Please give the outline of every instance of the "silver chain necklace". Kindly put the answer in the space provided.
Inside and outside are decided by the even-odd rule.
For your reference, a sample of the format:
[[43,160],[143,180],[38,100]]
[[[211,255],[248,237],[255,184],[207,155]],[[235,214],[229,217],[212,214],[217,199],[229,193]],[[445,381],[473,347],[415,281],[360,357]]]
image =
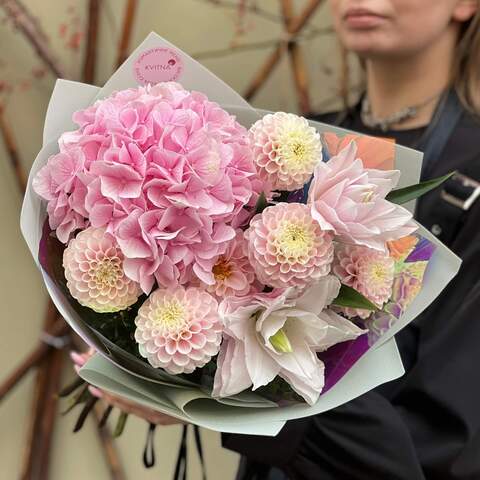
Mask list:
[[443,91],[431,97],[426,100],[418,104],[404,108],[386,117],[377,117],[373,115],[371,108],[370,102],[367,95],[364,96],[361,103],[361,112],[360,112],[362,123],[366,126],[372,129],[379,129],[384,132],[390,130],[393,125],[400,124],[412,118],[415,118],[418,114],[419,109],[427,105],[439,97],[443,92]]

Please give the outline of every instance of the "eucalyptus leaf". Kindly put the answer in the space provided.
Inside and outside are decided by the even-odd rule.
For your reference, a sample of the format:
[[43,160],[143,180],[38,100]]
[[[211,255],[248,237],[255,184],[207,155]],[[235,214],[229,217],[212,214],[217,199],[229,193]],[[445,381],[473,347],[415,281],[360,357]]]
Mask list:
[[402,188],[391,191],[386,197],[387,200],[393,203],[398,204],[403,204],[416,199],[441,185],[443,183],[455,174],[455,171],[444,176],[422,182],[417,184]]
[[121,411],[118,418],[113,434],[112,433],[113,438],[117,438],[121,436],[124,430],[128,415],[126,412]]
[[336,306],[363,309],[373,311],[377,311],[378,307],[360,293],[354,289],[348,286],[342,284],[340,290],[339,294],[332,304]]

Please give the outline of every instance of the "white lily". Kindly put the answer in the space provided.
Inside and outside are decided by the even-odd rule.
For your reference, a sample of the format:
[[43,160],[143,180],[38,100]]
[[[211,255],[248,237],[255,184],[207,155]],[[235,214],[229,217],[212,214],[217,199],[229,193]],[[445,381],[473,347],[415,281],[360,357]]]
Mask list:
[[213,392],[214,396],[222,397],[234,395],[250,387],[254,390],[269,383],[278,375],[289,383],[291,387],[311,405],[316,402],[324,386],[324,364],[317,356],[317,352],[323,351],[340,342],[354,339],[365,332],[348,320],[327,308],[338,294],[340,287],[340,281],[330,274],[299,294],[294,288],[268,293],[263,293],[241,298],[228,297],[220,304],[220,314],[224,323],[224,338],[218,358]]

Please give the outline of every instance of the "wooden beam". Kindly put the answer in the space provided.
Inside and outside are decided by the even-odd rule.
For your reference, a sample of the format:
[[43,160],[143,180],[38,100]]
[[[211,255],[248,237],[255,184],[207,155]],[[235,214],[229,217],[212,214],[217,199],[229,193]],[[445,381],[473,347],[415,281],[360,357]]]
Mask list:
[[[40,480],[49,477],[43,477],[44,473],[48,475],[48,470],[50,454],[50,450],[42,448],[44,443],[49,446],[54,427],[55,415],[51,416],[51,409],[47,404],[54,400],[50,398],[52,390],[52,384],[59,381],[51,376],[56,374],[59,378],[61,371],[61,356],[57,355],[48,355],[39,365],[35,381],[33,402],[32,403],[31,414],[20,478],[24,480],[36,479]],[[52,329],[58,314],[52,302],[49,300],[43,327],[46,331]]]
[[57,417],[58,401],[58,392],[59,392],[65,353],[63,349],[53,349],[49,355],[47,375],[48,379],[44,399],[44,403],[41,412],[41,416],[37,440],[37,446],[38,450],[36,456],[38,463],[37,467],[38,475],[29,478],[34,478],[40,480],[49,480],[49,470],[50,464],[52,440]]
[[123,469],[121,462],[110,431],[107,425],[100,427],[99,423],[103,415],[101,408],[100,408],[98,401],[94,408],[95,421],[97,433],[99,437],[108,466],[110,473],[110,478],[113,480],[126,480],[126,476]]
[[[104,453],[104,457],[107,462],[110,473],[111,480],[126,480],[126,476],[123,469],[120,458],[116,449],[112,435],[107,425],[102,427],[100,424],[103,414],[98,402],[97,402],[93,410],[95,421],[96,430]],[[81,338],[73,335],[72,342],[75,349],[80,352],[85,350],[86,348],[85,344]]]
[[[277,46],[254,77],[251,83],[245,92],[244,96],[247,101],[252,99],[268,78],[275,67],[278,63],[284,52],[288,50],[287,45],[287,41],[283,42],[279,42]],[[290,26],[290,37],[289,41],[292,41],[296,35],[300,32],[324,0],[309,0],[307,5],[298,16],[292,19]]]
[[125,61],[128,56],[129,51],[129,47],[132,29],[138,4],[138,0],[127,0],[124,14],[123,23],[116,62],[116,66],[117,68]]
[[0,131],[10,162],[12,168],[19,188],[22,193],[25,191],[27,183],[27,177],[23,168],[13,135],[12,131],[6,120],[5,115],[4,108],[0,105]]
[[[293,73],[299,108],[301,113],[307,113],[311,111],[309,95],[307,71],[303,59],[303,55],[300,47],[294,37],[288,44],[288,51]],[[292,0],[281,0],[283,18],[285,27],[290,37],[291,35],[295,20],[294,12],[294,8]]]
[[[0,385],[0,403],[8,394],[24,377],[31,369],[39,365],[44,360],[47,355],[54,347],[41,340],[40,340],[38,344],[27,356]],[[69,328],[68,324],[59,316],[53,327],[47,333],[53,337],[61,337],[67,335]]]
[[97,55],[97,42],[99,23],[100,0],[89,0],[88,6],[87,41],[85,51],[85,55],[82,78],[85,83],[94,84],[95,80],[95,71]]
[[[50,456],[50,448],[56,416],[56,395],[60,381],[63,359],[62,352],[55,349],[48,356],[48,346],[43,346],[31,352],[24,363],[20,364],[14,372],[2,386],[2,397],[12,389],[37,360],[38,370],[35,378],[34,393],[32,405],[32,414],[28,428],[27,438],[21,472],[21,480],[33,479],[47,480]],[[24,194],[26,183],[26,176],[19,158],[17,148],[13,136],[9,130],[0,111],[0,126],[10,157],[11,163],[14,169],[20,191]],[[44,331],[52,331],[56,329],[56,322],[59,315],[53,303],[49,299],[43,324]]]

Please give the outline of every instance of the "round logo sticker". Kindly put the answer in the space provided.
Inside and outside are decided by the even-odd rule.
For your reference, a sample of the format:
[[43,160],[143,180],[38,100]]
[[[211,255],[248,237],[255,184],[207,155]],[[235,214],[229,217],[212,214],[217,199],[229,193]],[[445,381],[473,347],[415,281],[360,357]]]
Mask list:
[[138,82],[144,85],[149,84],[155,84],[160,82],[175,81],[180,77],[183,69],[183,64],[181,59],[174,49],[159,47],[147,50],[142,53],[134,63],[134,74]]

